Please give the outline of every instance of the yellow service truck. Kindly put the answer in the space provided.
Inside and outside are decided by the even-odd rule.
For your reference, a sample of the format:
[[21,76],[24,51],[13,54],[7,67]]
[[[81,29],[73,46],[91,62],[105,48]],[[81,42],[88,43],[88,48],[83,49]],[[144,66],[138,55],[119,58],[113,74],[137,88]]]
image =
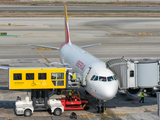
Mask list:
[[26,100],[21,100],[21,98],[17,96],[17,99],[15,103],[15,111],[17,115],[23,114],[24,115],[27,117],[31,116],[34,110],[48,110],[55,115],[61,115],[64,110],[64,108],[60,101],[55,99],[49,99],[49,89],[64,89],[67,87],[68,79],[68,72],[67,68],[60,67],[62,68],[56,67],[10,67],[8,68],[9,72],[9,89],[31,89],[31,101],[29,100],[29,96],[27,95],[25,99]]
[[67,68],[48,67],[14,67],[10,67],[9,70],[9,89],[61,89],[66,88],[67,83],[66,80]]

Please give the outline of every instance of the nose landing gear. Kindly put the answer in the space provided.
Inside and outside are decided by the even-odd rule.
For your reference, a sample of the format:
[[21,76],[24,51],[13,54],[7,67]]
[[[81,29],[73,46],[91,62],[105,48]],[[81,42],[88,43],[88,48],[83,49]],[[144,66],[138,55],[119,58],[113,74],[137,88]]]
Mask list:
[[105,111],[105,107],[106,109],[105,102],[107,101],[102,102],[105,104],[103,105],[101,100],[98,101],[98,105],[97,110],[98,108],[97,113],[104,113]]

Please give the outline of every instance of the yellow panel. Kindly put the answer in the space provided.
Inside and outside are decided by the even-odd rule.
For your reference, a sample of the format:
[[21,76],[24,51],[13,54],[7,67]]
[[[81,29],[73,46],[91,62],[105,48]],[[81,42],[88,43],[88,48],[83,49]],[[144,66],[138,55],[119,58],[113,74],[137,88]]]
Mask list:
[[[66,88],[66,69],[64,68],[60,68],[46,69],[48,68],[42,69],[27,69],[29,68],[21,69],[14,69],[14,68],[9,70],[9,88],[12,89],[52,89],[57,88],[61,89]],[[64,73],[64,79],[55,79],[51,79],[51,73]],[[26,73],[34,73],[34,80],[26,80]],[[38,73],[46,73],[46,80],[38,80]],[[64,85],[62,86],[54,86],[53,82],[51,81],[62,81],[64,80]],[[22,75],[22,80],[14,80],[14,74],[16,74],[17,73],[21,73]]]

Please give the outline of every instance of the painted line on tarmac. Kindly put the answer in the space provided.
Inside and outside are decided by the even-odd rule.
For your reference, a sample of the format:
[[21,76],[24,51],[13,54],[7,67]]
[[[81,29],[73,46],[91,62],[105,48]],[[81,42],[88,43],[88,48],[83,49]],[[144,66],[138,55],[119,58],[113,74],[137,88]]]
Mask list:
[[97,107],[91,102],[90,101],[80,90],[79,92],[85,97],[83,98],[87,99],[90,104],[97,110]]
[[[155,33],[136,33],[136,32],[130,32],[130,33],[123,32],[115,29],[117,29],[110,28],[106,26],[96,25],[93,22],[92,25],[96,27],[96,26],[103,27],[103,28],[106,28],[113,31],[121,32],[121,34],[107,34],[107,35],[121,35],[124,36],[124,35],[130,35],[130,36],[140,37],[142,39],[134,41],[128,43],[132,43],[132,42],[139,42],[144,40],[144,38],[146,38],[146,37],[142,37],[142,36],[157,36],[158,34]],[[120,44],[120,43],[104,43],[104,44]],[[137,34],[137,35],[133,35],[133,34]],[[141,36],[137,36],[137,35],[141,35]],[[148,37],[147,37],[148,38]],[[123,44],[123,43],[122,44]]]
[[[95,113],[96,116],[107,117],[112,117],[111,113],[106,109],[106,111],[104,107],[104,109],[104,113],[96,114]],[[89,114],[85,114],[83,115],[79,115],[81,119],[82,118],[93,118],[93,115]],[[90,104],[97,110],[97,108],[85,95],[80,91],[79,91],[85,98],[86,99],[87,99]],[[105,114],[108,113],[110,115]]]
[[[41,52],[41,51],[45,50],[43,49],[44,50],[40,50],[39,53],[48,63],[52,63],[44,56],[43,55]],[[54,65],[50,65],[53,67],[54,67]]]
[[82,114],[84,115],[79,115],[81,119],[82,118],[94,118],[96,116],[93,114]]

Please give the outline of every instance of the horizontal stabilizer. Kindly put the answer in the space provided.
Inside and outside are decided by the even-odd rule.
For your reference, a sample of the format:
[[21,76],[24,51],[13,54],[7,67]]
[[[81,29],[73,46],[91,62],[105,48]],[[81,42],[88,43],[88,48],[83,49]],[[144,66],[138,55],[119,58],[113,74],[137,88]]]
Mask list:
[[48,46],[41,45],[29,44],[28,45],[40,47],[49,48],[59,50],[61,48]]
[[97,43],[99,44],[94,44],[82,46],[79,47],[84,48],[85,48],[94,46],[101,45],[101,43]]

